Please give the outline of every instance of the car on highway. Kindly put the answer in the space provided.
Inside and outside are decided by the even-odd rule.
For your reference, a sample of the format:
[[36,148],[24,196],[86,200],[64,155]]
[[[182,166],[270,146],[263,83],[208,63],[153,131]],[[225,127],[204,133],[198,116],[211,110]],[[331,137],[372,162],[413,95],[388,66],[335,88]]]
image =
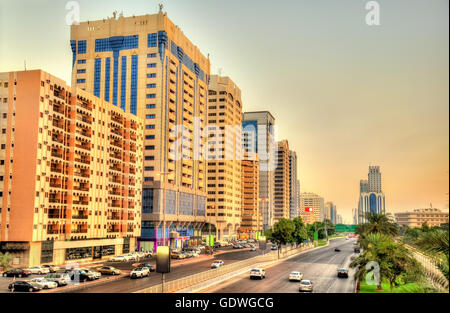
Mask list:
[[97,271],[101,273],[103,275],[119,275],[121,274],[121,270],[111,266],[103,266],[98,268],[97,267]]
[[299,292],[304,292],[304,291],[308,292],[312,292],[313,290],[313,282],[310,280],[301,280],[301,282],[299,284]]
[[8,289],[12,291],[24,291],[31,292],[38,291],[42,290],[42,287],[39,285],[35,283],[27,281],[17,281],[10,284],[9,283]]
[[40,274],[38,275],[46,274],[50,273],[50,272],[49,268],[44,267],[40,266],[33,266],[27,269],[31,274]]
[[130,273],[130,278],[137,278],[148,277],[150,274],[150,269],[146,267],[140,267],[133,269]]
[[344,268],[338,268],[337,271],[337,277],[342,278],[346,278],[350,277],[348,275],[348,270]]
[[224,265],[224,262],[221,260],[216,260],[211,264],[211,268],[213,268],[211,269],[218,268]]
[[155,270],[155,266],[149,263],[140,263],[135,267],[147,267],[150,271],[151,272],[155,272],[156,268]]
[[338,248],[334,248],[334,251],[336,252],[340,252],[342,251]]
[[60,270],[60,267],[59,266],[51,265],[42,265],[43,266],[41,267],[48,268],[50,273],[55,273]]
[[70,279],[71,279],[69,275],[65,273],[48,273],[44,278],[48,281],[52,281],[57,283],[58,287],[67,285]]
[[30,282],[36,283],[42,287],[42,289],[50,289],[57,288],[58,286],[58,284],[56,282],[47,280],[45,278],[41,277],[37,277],[30,280]]
[[289,281],[298,281],[300,282],[303,278],[303,273],[296,271],[294,271],[289,274]]
[[264,269],[259,268],[255,268],[251,270],[250,275],[250,279],[252,279],[257,278],[262,279],[266,277],[266,273],[265,273]]

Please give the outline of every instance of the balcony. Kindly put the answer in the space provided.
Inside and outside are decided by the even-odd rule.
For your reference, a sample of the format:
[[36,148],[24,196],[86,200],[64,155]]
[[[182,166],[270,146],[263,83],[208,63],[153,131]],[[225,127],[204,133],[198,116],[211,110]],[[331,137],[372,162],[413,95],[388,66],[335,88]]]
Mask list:
[[64,121],[59,119],[53,119],[52,124],[55,127],[57,127],[64,130]]
[[71,219],[84,219],[82,220],[88,219],[88,216],[86,215],[76,215],[71,217],[73,218]]
[[91,132],[89,131],[84,131],[76,130],[76,133],[82,136],[89,138],[91,138]]
[[61,233],[59,231],[59,229],[47,229],[47,234],[57,234]]
[[76,176],[88,178],[91,176],[87,173],[79,172],[74,172],[74,175]]
[[112,141],[111,140],[110,144],[119,148],[122,148],[122,141],[116,140]]
[[89,124],[93,123],[92,122],[92,118],[84,116],[77,115],[76,118],[76,120]]
[[72,230],[71,233],[74,234],[86,233],[89,231],[86,229],[75,229],[77,230]]
[[77,200],[72,202],[74,203],[72,204],[77,205],[87,205],[90,203],[87,201]]
[[90,150],[90,148],[91,148],[89,143],[87,143],[81,142],[83,143],[79,143],[75,144],[75,147],[86,150]]
[[88,165],[90,164],[90,160],[89,157],[85,157],[87,158],[75,158],[74,161],[77,162],[83,163]]
[[60,91],[55,88],[54,91],[54,96],[60,99],[65,101],[65,94],[64,90],[62,90]]
[[110,166],[109,169],[115,171],[121,172],[122,170],[120,166],[114,165],[116,166]]

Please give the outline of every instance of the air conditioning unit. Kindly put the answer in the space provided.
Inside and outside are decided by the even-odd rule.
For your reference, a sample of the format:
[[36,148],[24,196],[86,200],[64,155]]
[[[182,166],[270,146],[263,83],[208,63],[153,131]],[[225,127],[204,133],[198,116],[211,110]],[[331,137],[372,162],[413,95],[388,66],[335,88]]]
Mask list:
[[50,80],[48,79],[47,78],[46,83],[50,83]]
[[51,97],[48,95],[45,96],[47,99]]

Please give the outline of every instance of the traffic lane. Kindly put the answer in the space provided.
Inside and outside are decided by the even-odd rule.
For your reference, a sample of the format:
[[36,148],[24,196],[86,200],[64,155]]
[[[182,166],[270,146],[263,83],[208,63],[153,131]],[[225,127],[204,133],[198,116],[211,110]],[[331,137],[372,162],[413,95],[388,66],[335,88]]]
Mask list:
[[[336,239],[330,242],[329,246],[301,254],[278,264],[273,266],[269,266],[266,270],[266,278],[262,280],[250,280],[249,273],[245,273],[232,280],[231,284],[221,287],[219,286],[206,289],[202,292],[235,293],[298,293],[298,282],[290,282],[288,279],[289,273],[293,271],[299,271],[304,274],[303,278],[312,280],[314,284],[314,292],[353,292],[352,285],[352,279],[351,272],[349,279],[341,278],[337,278],[336,267],[345,267],[349,262],[349,258],[353,254],[352,245],[349,241]],[[339,247],[341,252],[334,252],[334,247]]]
[[[111,293],[132,292],[147,288],[162,283],[162,275],[155,272],[151,272],[149,277],[134,279],[127,277],[99,285],[89,287],[89,285],[81,289],[70,291],[72,293]],[[245,251],[240,251],[231,253],[227,253],[215,256],[214,259],[196,262],[196,263],[182,265],[172,268],[170,273],[165,274],[165,280],[166,282],[202,272],[211,269],[211,263],[215,260],[223,260],[226,265],[252,257],[256,256],[256,254],[261,252],[244,250]]]

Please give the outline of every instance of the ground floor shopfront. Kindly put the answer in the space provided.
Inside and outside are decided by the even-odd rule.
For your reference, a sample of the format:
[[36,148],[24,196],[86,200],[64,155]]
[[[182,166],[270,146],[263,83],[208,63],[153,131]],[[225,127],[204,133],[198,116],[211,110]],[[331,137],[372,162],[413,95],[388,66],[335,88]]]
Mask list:
[[103,239],[60,241],[26,242],[0,242],[0,251],[4,253],[7,252],[12,256],[11,266],[16,267],[27,267],[46,264],[62,265],[66,265],[70,263],[80,263],[84,262],[106,260],[114,256],[136,251],[136,238],[130,237],[125,238]]

